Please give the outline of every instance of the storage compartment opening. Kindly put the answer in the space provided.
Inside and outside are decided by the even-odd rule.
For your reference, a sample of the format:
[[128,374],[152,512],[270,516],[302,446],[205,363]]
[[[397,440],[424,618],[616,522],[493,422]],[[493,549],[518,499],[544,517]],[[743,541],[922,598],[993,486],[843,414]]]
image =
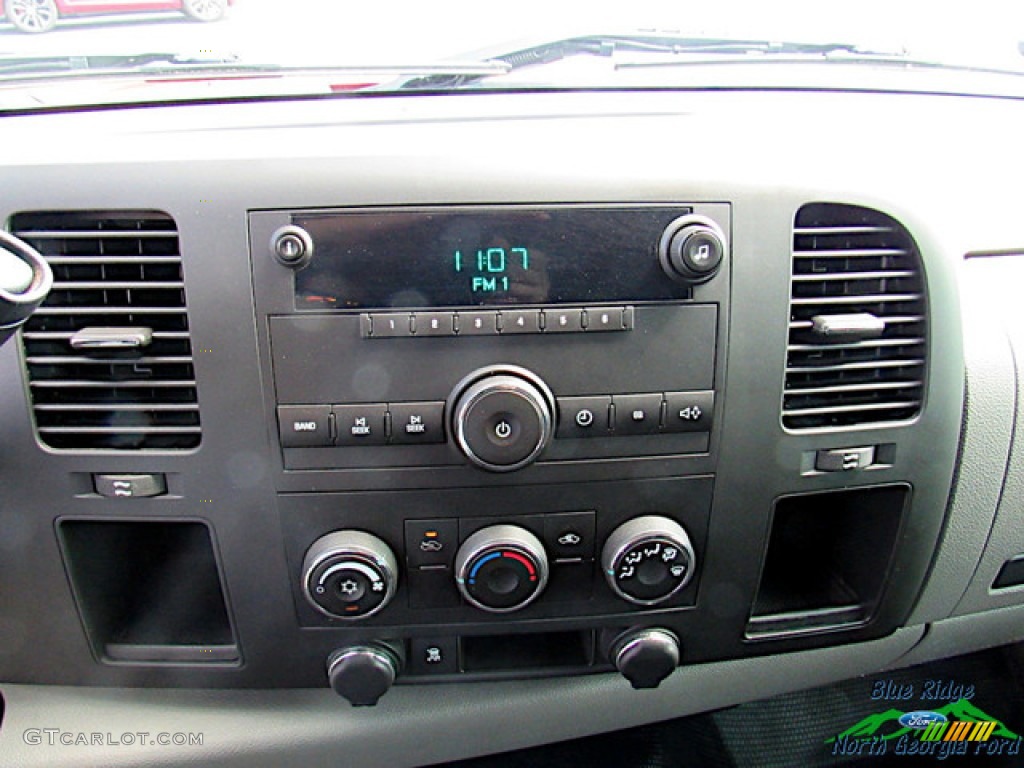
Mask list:
[[867,622],[872,615],[884,588],[909,492],[906,485],[880,488],[846,490],[785,497],[777,500],[759,588],[746,633],[749,639],[765,639],[779,635],[828,630]]
[[461,654],[463,670],[467,672],[499,672],[513,670],[519,671],[557,668],[562,669],[582,668],[591,665],[593,657],[593,631],[571,631],[515,635],[473,636],[463,637],[461,641]]
[[198,522],[128,522],[64,520],[58,525],[68,572],[88,636],[98,656],[111,661],[199,663],[238,661],[239,655],[228,614],[208,526]]

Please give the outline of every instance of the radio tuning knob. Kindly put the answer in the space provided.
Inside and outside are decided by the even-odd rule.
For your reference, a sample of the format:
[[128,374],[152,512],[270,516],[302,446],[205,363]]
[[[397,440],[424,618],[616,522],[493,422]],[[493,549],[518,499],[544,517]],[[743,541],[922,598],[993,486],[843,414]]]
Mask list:
[[303,588],[307,599],[316,610],[329,617],[349,620],[366,618],[382,610],[392,598],[397,587],[398,569],[394,554],[387,544],[376,537],[362,531],[342,530],[328,534],[315,541],[306,554],[303,565]]
[[608,584],[617,595],[632,604],[650,606],[664,602],[684,588],[692,578],[695,567],[695,555],[689,536],[682,526],[667,517],[650,515],[632,519],[615,529],[606,541],[602,550],[602,566]]
[[717,273],[726,254],[726,236],[716,222],[704,216],[688,215],[675,219],[666,227],[659,244],[659,257],[662,268],[669,277],[675,281],[693,284],[707,282]]

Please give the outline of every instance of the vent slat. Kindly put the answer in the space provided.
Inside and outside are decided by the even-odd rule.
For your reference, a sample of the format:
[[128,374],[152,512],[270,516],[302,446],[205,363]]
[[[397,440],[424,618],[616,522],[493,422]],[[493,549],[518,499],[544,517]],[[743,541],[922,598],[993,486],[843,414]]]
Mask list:
[[795,236],[832,235],[847,235],[882,234],[894,232],[892,227],[880,226],[849,226],[798,227],[794,228]]
[[87,389],[91,388],[108,389],[112,387],[121,388],[195,388],[197,383],[193,380],[168,380],[141,381],[119,381],[112,383],[108,381],[74,380],[42,380],[30,381],[30,386],[34,388],[47,389],[73,389],[78,388]]
[[852,272],[840,274],[830,273],[814,273],[793,275],[793,282],[808,283],[834,281],[864,281],[915,277],[917,273],[909,270],[893,270],[889,271],[879,270],[867,272]]
[[121,239],[134,239],[177,238],[177,229],[165,230],[151,230],[131,229],[121,230],[99,229],[65,230],[34,230],[15,226],[19,237],[26,239],[63,241],[76,240]]
[[76,434],[81,435],[113,435],[128,434],[132,435],[165,434],[200,435],[202,429],[198,426],[141,426],[120,425],[116,426],[64,427],[37,426],[39,433],[62,435]]
[[71,355],[61,356],[53,356],[26,357],[26,362],[30,365],[71,365],[75,364],[94,365],[149,365],[172,364],[190,364],[193,360],[191,355],[187,356],[137,357],[112,357],[78,356]]
[[[52,448],[64,450],[180,450],[198,447],[202,435],[177,228],[168,214],[146,211],[46,212],[18,214],[11,219],[11,231],[35,245],[54,268],[55,282],[49,297],[29,321],[21,334],[37,431],[41,440]],[[72,349],[69,341],[81,330],[101,326],[145,328],[152,345],[135,353]]]
[[912,337],[902,338],[895,338],[876,339],[847,343],[811,344],[790,344],[788,348],[790,352],[826,352],[836,350],[855,350],[872,349],[884,347],[917,346],[925,343],[925,339]]
[[790,409],[786,412],[792,417],[801,417],[831,414],[847,414],[880,411],[902,410],[919,407],[921,400],[885,402],[844,406],[832,406],[816,408]]
[[198,411],[198,405],[194,403],[185,404],[157,403],[129,403],[121,402],[107,404],[106,403],[83,403],[37,404],[34,409],[38,412],[98,412],[121,411],[185,412]]
[[48,306],[44,304],[33,316],[59,316],[76,315],[93,316],[110,314],[117,315],[183,315],[182,310],[168,307],[153,307],[142,305],[120,306],[82,307]]
[[796,250],[792,253],[796,259],[838,259],[892,257],[905,257],[909,255],[908,251],[900,249],[845,249],[823,250]]
[[[927,344],[926,300],[919,252],[911,236],[898,222],[873,209],[839,204],[821,203],[807,205],[798,210],[793,232],[789,337],[782,409],[783,426],[793,429],[840,427],[911,419],[919,413],[924,400]],[[881,321],[868,335],[853,327],[837,338],[816,335],[814,318],[824,324],[832,315],[869,314]]]
[[923,381],[892,381],[890,382],[873,382],[869,384],[852,384],[803,388],[795,387],[787,388],[787,396],[793,398],[802,396],[821,395],[834,395],[856,393],[867,393],[888,390],[911,389],[923,387]]
[[46,259],[53,266],[105,266],[109,265],[121,266],[175,265],[181,262],[179,256],[135,255],[82,255],[69,257],[61,256],[51,256]]
[[818,305],[825,306],[906,303],[917,302],[922,298],[922,294],[915,293],[911,294],[887,294],[851,295],[820,297],[791,298],[791,305],[798,306]]
[[54,282],[53,290],[149,290],[184,290],[184,282],[130,281],[116,282],[94,281],[86,282]]
[[904,367],[914,367],[923,365],[925,361],[918,359],[900,359],[898,360],[881,360],[836,364],[824,364],[817,366],[787,366],[787,373],[834,373],[850,371],[899,368]]

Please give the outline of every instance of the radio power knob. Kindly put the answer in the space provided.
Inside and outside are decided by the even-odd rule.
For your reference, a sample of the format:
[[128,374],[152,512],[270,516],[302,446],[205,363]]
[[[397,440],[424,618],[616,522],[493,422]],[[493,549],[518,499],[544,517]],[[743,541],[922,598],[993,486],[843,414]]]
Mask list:
[[617,595],[632,604],[650,606],[664,602],[684,588],[692,578],[696,562],[694,551],[688,534],[680,524],[666,517],[650,515],[632,519],[615,529],[606,541],[602,550],[602,565],[608,584]]
[[538,376],[524,369],[512,366],[496,366],[476,371],[457,385],[450,400],[452,417],[452,430],[459,448],[474,465],[493,472],[510,472],[526,466],[537,458],[551,440],[553,427],[554,397]]
[[659,244],[659,257],[662,268],[669,277],[675,281],[694,284],[709,281],[718,271],[726,255],[726,236],[720,227],[711,218],[695,215],[687,215],[676,219],[666,227]]

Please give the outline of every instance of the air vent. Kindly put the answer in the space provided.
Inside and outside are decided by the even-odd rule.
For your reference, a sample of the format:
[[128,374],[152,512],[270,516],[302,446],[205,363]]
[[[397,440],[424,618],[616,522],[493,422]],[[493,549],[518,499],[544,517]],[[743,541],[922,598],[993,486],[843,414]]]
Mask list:
[[200,424],[178,236],[173,219],[160,212],[117,211],[113,212],[54,212],[17,214],[10,220],[10,229],[37,249],[53,267],[54,287],[46,301],[25,325],[22,334],[36,425],[41,441],[54,449],[190,449],[200,444]]
[[797,214],[794,232],[790,327],[783,406],[783,425],[793,429],[835,427],[909,419],[920,412],[926,368],[926,306],[919,253],[911,236],[897,221],[875,210],[854,206],[819,203],[803,206]]

